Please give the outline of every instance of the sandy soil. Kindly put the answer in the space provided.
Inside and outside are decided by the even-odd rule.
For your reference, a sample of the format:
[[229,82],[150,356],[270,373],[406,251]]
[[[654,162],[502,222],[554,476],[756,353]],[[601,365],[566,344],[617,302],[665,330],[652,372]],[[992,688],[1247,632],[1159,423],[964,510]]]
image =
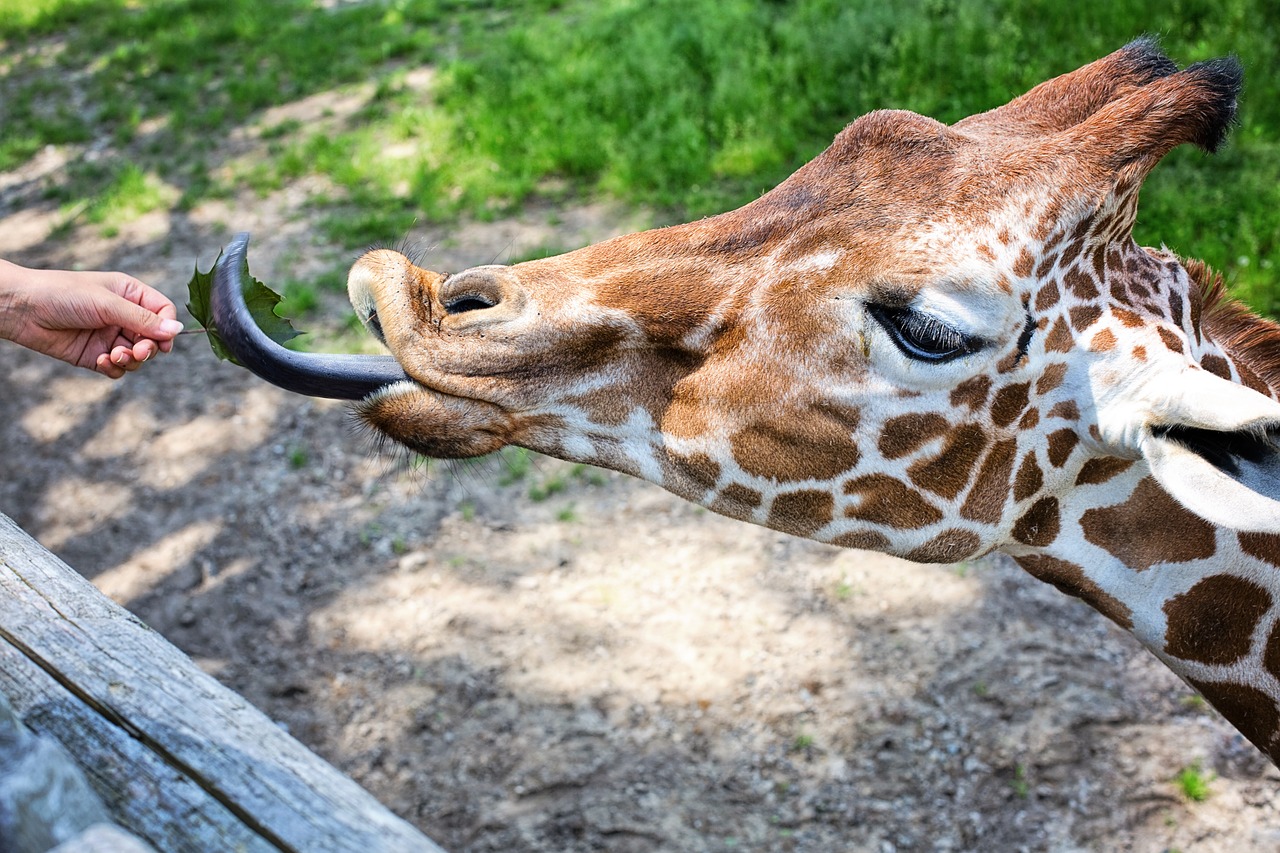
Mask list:
[[[1280,847],[1280,774],[1124,632],[999,558],[960,566],[922,566],[867,553],[838,550],[720,518],[645,483],[544,458],[407,466],[374,454],[341,405],[284,394],[215,359],[200,338],[184,338],[175,354],[117,384],[0,345],[0,509],[228,684],[451,851],[996,850],[1272,851]],[[0,175],[0,256],[23,263],[125,269],[161,286],[181,303],[193,262],[207,266],[233,230],[254,230],[253,271],[269,284],[302,269],[329,269],[340,255],[313,241],[304,213],[305,188],[135,220],[110,239],[90,227],[50,241],[58,213],[43,206],[39,189],[65,158],[51,150],[18,173]],[[552,242],[571,247],[637,225],[637,215],[599,205],[503,222],[411,236],[452,269]],[[1196,762],[1214,779],[1204,803],[1186,800],[1173,777]]]

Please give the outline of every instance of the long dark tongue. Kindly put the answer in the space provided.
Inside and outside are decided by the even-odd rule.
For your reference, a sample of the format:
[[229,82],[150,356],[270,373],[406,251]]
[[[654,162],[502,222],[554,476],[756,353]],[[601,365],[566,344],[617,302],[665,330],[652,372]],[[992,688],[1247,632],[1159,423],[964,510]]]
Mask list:
[[295,352],[277,344],[258,328],[245,304],[241,281],[249,240],[249,233],[239,233],[226,247],[214,270],[210,300],[212,313],[218,334],[236,359],[255,375],[282,388],[304,395],[336,399],[359,400],[380,389],[408,378],[396,360],[389,356]]

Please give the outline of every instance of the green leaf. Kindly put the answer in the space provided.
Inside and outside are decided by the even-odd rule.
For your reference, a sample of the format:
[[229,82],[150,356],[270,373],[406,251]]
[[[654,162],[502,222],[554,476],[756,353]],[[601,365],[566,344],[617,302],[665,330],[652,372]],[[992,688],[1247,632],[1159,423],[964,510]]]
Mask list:
[[[269,338],[281,345],[301,334],[289,321],[275,312],[282,299],[281,295],[270,289],[250,274],[246,258],[241,273],[242,290],[246,304],[255,323]],[[207,272],[201,272],[197,263],[188,286],[189,301],[186,307],[196,321],[203,325],[214,353],[220,359],[241,364],[231,353],[218,333],[210,304],[214,268],[218,265],[216,260],[214,264]]]

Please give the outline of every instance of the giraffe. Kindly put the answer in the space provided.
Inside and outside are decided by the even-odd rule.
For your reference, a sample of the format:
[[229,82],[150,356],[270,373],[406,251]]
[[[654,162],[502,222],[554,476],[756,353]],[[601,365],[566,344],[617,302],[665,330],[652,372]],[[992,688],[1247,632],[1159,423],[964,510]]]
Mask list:
[[[830,147],[774,189],[739,209],[691,223],[624,236],[552,258],[445,273],[427,271],[392,249],[369,250],[351,268],[348,285],[355,311],[392,356],[334,360],[276,350],[244,328],[246,365],[285,388],[355,400],[358,417],[378,433],[427,457],[474,457],[512,444],[633,474],[722,514],[815,540],[928,562],[954,562],[1003,550],[1032,575],[1081,599],[1133,634],[1275,762],[1280,761],[1280,330],[1226,297],[1223,281],[1202,263],[1137,245],[1131,235],[1141,183],[1166,153],[1184,142],[1214,151],[1233,122],[1242,70],[1230,57],[1178,69],[1150,38],[1142,40],[953,126],[906,111],[873,111],[844,128]],[[232,295],[247,234],[215,274]],[[244,327],[216,300],[220,330]]]

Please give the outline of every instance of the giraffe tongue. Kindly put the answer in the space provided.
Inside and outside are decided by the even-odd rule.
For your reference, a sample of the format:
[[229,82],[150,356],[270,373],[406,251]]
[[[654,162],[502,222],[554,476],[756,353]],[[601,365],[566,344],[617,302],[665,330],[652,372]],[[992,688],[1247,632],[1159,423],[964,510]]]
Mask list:
[[241,281],[249,239],[249,233],[240,233],[232,240],[215,267],[210,300],[214,322],[219,336],[238,362],[259,377],[280,387],[303,395],[350,400],[360,400],[381,389],[409,378],[392,356],[305,353],[288,350],[272,340],[257,327],[245,303]]

